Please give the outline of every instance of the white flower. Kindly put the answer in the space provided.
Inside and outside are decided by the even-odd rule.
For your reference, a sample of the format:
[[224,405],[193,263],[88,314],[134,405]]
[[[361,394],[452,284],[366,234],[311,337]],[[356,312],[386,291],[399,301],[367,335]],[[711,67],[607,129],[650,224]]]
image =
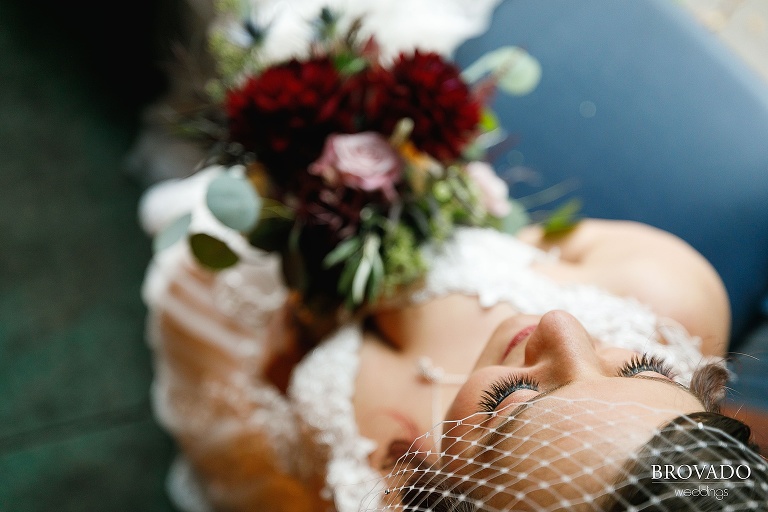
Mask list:
[[492,167],[488,163],[477,161],[468,163],[466,171],[480,192],[483,204],[487,211],[492,215],[499,218],[504,217],[510,213],[511,207],[508,200],[509,190],[508,185],[497,175]]

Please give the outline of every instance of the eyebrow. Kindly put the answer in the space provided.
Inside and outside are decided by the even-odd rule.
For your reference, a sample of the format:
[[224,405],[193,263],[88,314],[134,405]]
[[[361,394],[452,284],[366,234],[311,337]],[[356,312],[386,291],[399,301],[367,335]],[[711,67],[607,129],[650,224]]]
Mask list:
[[[535,403],[547,396],[572,384],[576,381],[570,381],[539,394],[532,399],[516,407],[506,416],[506,420],[483,437],[478,443],[480,449],[494,446],[500,441],[505,434],[518,429],[522,426],[522,422],[518,416],[528,409]],[[632,378],[655,381],[667,384],[683,390],[695,398],[701,403],[701,399],[697,396],[687,387],[682,384],[670,379],[658,377],[653,377],[641,375],[634,375],[630,377],[621,377],[624,378]]]

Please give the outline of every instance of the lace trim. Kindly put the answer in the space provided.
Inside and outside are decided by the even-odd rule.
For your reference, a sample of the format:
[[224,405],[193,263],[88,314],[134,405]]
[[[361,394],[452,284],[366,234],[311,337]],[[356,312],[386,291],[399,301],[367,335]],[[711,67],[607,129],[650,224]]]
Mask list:
[[247,265],[238,265],[233,268],[221,271],[214,288],[214,300],[220,310],[230,317],[238,319],[250,327],[255,332],[265,332],[273,318],[275,312],[283,306],[288,295],[288,291],[281,278],[280,263],[278,256],[259,251],[252,253]]
[[[194,263],[186,245],[180,242],[156,255],[147,273],[143,292],[149,311],[147,322],[147,341],[154,350],[155,374],[151,392],[154,413],[160,424],[176,437],[195,438],[201,444],[227,446],[243,435],[257,436],[270,463],[264,470],[293,474],[299,473],[294,455],[298,443],[299,435],[295,414],[290,402],[271,384],[261,379],[265,359],[281,335],[272,325],[280,318],[275,314],[287,293],[279,277],[275,259],[252,253],[241,265],[213,276],[213,289],[187,277],[179,270]],[[215,380],[190,383],[165,360],[159,319],[164,313],[182,324],[200,340],[241,363],[239,369],[229,374],[226,381]],[[199,481],[186,460],[178,459],[169,473],[167,483],[170,496],[179,509],[189,512],[206,512],[213,509],[205,493],[208,483]],[[250,328],[234,334],[208,315],[214,311]],[[172,283],[189,298],[181,300],[169,291]]]
[[368,463],[368,457],[376,447],[374,442],[360,435],[355,419],[353,404],[354,386],[359,364],[359,352],[362,342],[362,331],[358,324],[343,327],[306,357],[294,371],[294,377],[288,392],[305,429],[306,440],[311,446],[306,454],[318,454],[314,448],[319,448],[327,463],[325,480],[324,499],[332,498],[339,512],[356,512],[365,496],[379,484],[379,475]]

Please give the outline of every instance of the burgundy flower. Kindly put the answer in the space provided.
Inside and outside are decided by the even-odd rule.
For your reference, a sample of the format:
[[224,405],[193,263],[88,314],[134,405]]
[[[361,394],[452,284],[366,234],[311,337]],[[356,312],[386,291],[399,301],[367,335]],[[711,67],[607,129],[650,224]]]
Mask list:
[[340,185],[329,187],[321,177],[308,174],[302,180],[297,192],[296,218],[306,230],[311,229],[317,232],[326,232],[327,240],[322,245],[329,249],[345,238],[355,233],[359,227],[361,210],[367,203],[376,203],[382,201],[381,193],[369,192]]
[[271,67],[258,76],[252,77],[240,88],[229,92],[226,103],[231,141],[242,143],[246,150],[255,152],[259,160],[268,170],[272,179],[282,187],[293,185],[309,164],[317,158],[328,135],[335,132],[344,133],[354,131],[355,114],[344,106],[348,92],[338,72],[329,58],[318,58],[304,62],[293,60]]
[[375,89],[370,91],[367,107],[372,122],[368,127],[389,135],[401,119],[407,117],[415,121],[411,139],[417,148],[440,160],[449,160],[458,157],[466,145],[475,135],[481,112],[481,106],[462,79],[458,68],[444,60],[438,53],[423,53],[416,51],[412,56],[400,55],[390,70],[380,70],[376,80],[372,79]]

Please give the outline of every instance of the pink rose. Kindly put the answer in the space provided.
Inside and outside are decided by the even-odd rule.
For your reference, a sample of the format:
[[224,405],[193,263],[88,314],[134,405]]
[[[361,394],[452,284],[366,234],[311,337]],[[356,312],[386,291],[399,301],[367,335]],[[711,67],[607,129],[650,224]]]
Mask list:
[[486,210],[492,215],[499,218],[504,217],[510,213],[511,207],[509,203],[508,196],[509,192],[508,185],[498,176],[490,165],[484,162],[475,161],[467,164],[466,171],[479,190],[481,195],[481,199]]
[[340,184],[353,188],[369,191],[381,190],[391,200],[395,195],[395,186],[400,180],[402,176],[403,162],[398,154],[384,137],[374,132],[363,132],[355,134],[335,134],[327,137],[321,157],[309,166],[309,172],[324,178],[326,182],[332,185]]

